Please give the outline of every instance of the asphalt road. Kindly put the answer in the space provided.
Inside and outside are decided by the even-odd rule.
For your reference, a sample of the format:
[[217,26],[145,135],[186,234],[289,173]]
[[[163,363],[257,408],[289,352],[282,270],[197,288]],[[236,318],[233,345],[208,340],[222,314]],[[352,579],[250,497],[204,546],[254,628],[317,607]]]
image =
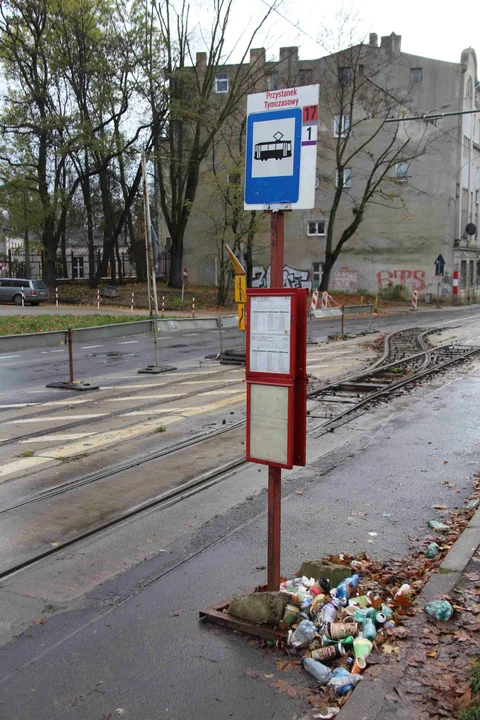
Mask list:
[[[120,338],[93,343],[74,345],[74,374],[76,380],[105,383],[135,376],[138,369],[154,363],[154,350],[152,336],[141,335],[134,337]],[[20,391],[25,394],[34,387],[38,390],[39,383],[68,379],[69,373],[67,349],[62,347],[22,351],[0,354],[0,383],[2,399],[5,403]],[[200,360],[219,351],[220,347],[218,330],[199,330],[179,331],[163,331],[158,334],[158,351],[159,363],[168,365]],[[430,310],[416,313],[387,316],[377,316],[372,319],[372,328],[380,332],[387,332],[417,325],[430,326],[437,323],[453,325],[480,316],[480,306],[443,310]],[[309,337],[315,341],[324,341],[331,335],[340,334],[340,318],[332,318],[331,320],[309,321],[308,329]],[[368,317],[347,318],[345,322],[345,333],[357,333],[369,330]],[[244,342],[243,335],[235,329],[223,330],[224,348],[241,348]]]
[[[28,632],[0,653],[0,697],[2,718],[8,720],[112,720],[120,716],[137,720],[189,719],[284,720],[313,717],[301,696],[301,688],[314,682],[297,669],[279,670],[271,654],[235,634],[198,623],[198,610],[264,580],[266,551],[265,492],[202,527],[197,533],[189,533],[154,558],[94,590],[77,608],[48,615],[47,623],[30,627]],[[305,558],[331,553],[365,551],[384,558],[399,558],[409,551],[410,536],[425,537],[427,519],[444,517],[444,512],[432,509],[432,505],[461,506],[469,494],[478,464],[479,387],[480,369],[442,378],[396,414],[384,419],[380,426],[364,423],[362,432],[349,444],[284,482],[282,570],[291,575]],[[187,523],[185,506],[178,505],[169,522]],[[291,686],[295,691],[291,697],[285,689]]]

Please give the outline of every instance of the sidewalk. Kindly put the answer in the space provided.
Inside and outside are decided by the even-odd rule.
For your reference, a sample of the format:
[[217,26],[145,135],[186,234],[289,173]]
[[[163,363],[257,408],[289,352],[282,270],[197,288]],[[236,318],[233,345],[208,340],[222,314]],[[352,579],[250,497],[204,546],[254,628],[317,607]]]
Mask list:
[[[186,720],[193,717],[214,720],[286,720],[311,718],[315,713],[307,703],[305,690],[316,684],[301,670],[280,670],[268,648],[260,650],[256,641],[198,621],[198,610],[264,581],[266,560],[266,471],[252,466],[230,480],[167,510],[129,524],[129,543],[144,543],[156,533],[168,535],[169,524],[184,528],[183,538],[164,546],[162,552],[100,586],[60,612],[47,612],[47,622],[30,626],[25,633],[0,651],[0,707],[4,720],[113,720],[120,716],[134,720]],[[284,475],[282,510],[282,572],[289,575],[297,571],[303,559],[344,552],[365,552],[377,558],[400,559],[410,552],[411,536],[421,538],[431,534],[426,521],[445,518],[449,511],[431,509],[436,504],[461,508],[472,492],[472,477],[479,469],[478,447],[480,368],[449,383],[446,378],[360,418],[310,445],[309,466]],[[341,719],[413,719],[401,698],[394,702],[388,693],[392,685],[380,679],[370,681],[367,674],[342,711]],[[8,588],[13,600],[31,594],[37,582],[34,571]],[[104,548],[113,537],[85,544],[82,554],[92,551],[92,564],[105,562]],[[69,584],[64,564],[56,563],[48,570],[57,583]],[[190,528],[207,511],[211,519],[192,532]],[[37,566],[37,578],[45,577],[46,567]],[[437,582],[444,582],[451,574],[439,574]],[[402,670],[393,660],[387,667]]]
[[[407,631],[407,640],[398,645],[399,654],[386,665],[374,665],[369,667],[351,699],[337,716],[337,720],[427,720],[432,717],[452,717],[452,706],[458,710],[467,707],[471,701],[469,687],[470,683],[471,661],[480,656],[478,606],[480,579],[480,510],[477,510],[471,521],[450,550],[441,565],[438,573],[431,576],[414,604],[419,608],[418,614],[402,623]],[[433,621],[421,610],[426,602],[448,598],[456,611],[448,622]]]

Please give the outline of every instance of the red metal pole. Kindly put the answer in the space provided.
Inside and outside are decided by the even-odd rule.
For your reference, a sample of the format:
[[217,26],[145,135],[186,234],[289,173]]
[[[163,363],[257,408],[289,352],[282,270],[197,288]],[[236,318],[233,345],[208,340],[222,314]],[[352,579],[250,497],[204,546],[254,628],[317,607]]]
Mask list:
[[73,359],[72,336],[72,330],[70,326],[67,331],[68,344],[69,364],[70,379],[70,383],[74,383],[73,363]]
[[[268,568],[267,587],[269,591],[278,591],[280,584],[281,529],[281,468],[269,466],[268,471]],[[270,288],[283,288],[284,244],[284,214],[281,210],[277,212],[271,212],[271,251]]]

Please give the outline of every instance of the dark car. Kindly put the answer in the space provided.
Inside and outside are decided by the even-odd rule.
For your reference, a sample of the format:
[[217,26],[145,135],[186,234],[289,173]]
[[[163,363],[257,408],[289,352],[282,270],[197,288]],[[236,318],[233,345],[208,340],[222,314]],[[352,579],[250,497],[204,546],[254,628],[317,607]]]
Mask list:
[[31,280],[19,278],[0,278],[0,302],[12,302],[17,305],[22,305],[22,288],[25,299],[25,303],[36,305],[49,300],[49,292],[45,283],[40,280]]

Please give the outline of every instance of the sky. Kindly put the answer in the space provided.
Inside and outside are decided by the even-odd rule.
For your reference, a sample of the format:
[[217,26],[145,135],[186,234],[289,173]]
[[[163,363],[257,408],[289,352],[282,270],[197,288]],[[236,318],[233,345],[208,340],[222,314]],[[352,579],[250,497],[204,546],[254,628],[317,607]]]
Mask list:
[[[257,36],[253,47],[266,47],[268,59],[277,59],[279,46],[298,45],[300,59],[313,59],[326,54],[329,48],[338,44],[338,12],[356,19],[353,24],[357,41],[368,36],[371,31],[377,33],[379,38],[392,32],[402,36],[402,52],[453,62],[459,62],[462,50],[470,46],[475,47],[480,61],[480,0],[465,0],[457,9],[444,1],[435,3],[425,0],[403,0],[399,3],[375,0],[327,0],[281,0],[278,10],[286,19],[274,12]],[[246,35],[239,39],[239,29],[249,26],[250,31],[255,22],[263,16],[272,0],[238,0],[228,38],[230,48],[243,45]],[[238,61],[238,50],[233,56],[232,61]]]

